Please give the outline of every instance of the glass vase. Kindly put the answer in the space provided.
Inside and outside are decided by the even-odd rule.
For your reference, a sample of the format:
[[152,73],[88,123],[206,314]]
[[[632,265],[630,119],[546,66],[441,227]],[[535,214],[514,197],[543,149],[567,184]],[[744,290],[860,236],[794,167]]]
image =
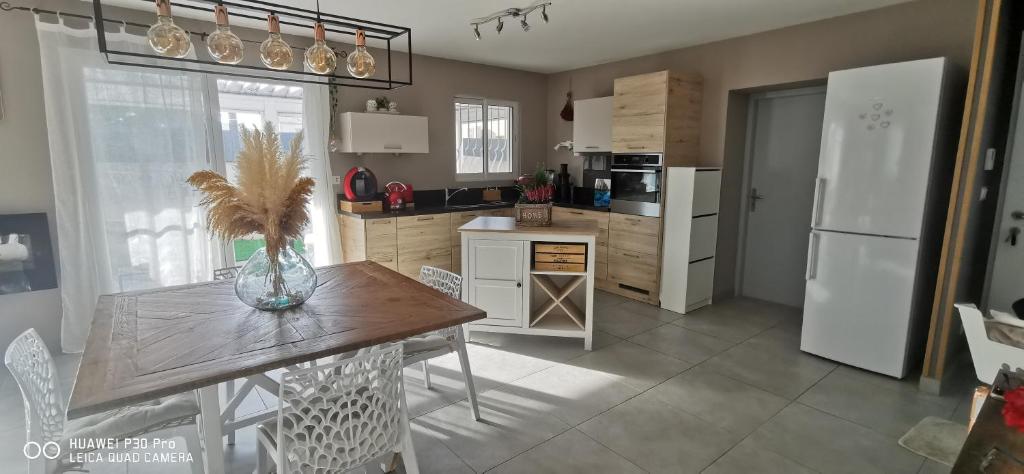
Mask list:
[[271,259],[265,247],[257,250],[240,270],[235,281],[235,292],[240,300],[251,307],[262,310],[279,311],[300,305],[314,293],[317,285],[317,276],[312,266],[289,246],[278,252],[276,260]]

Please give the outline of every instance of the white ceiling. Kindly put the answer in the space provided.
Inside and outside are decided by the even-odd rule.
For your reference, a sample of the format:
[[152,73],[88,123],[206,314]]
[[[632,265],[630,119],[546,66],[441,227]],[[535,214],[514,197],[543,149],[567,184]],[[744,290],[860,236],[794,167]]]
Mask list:
[[[551,21],[544,25],[538,11],[529,16],[530,32],[524,32],[516,20],[506,21],[502,34],[496,34],[493,23],[481,27],[482,40],[475,40],[468,20],[510,7],[524,7],[533,0],[372,0],[356,1],[320,0],[322,11],[358,18],[411,27],[414,53],[545,73],[551,73],[745,35],[901,3],[909,0],[554,0],[548,11]],[[105,4],[152,10],[152,4],[141,0],[103,0]],[[315,8],[315,0],[274,0],[306,8]],[[174,15],[190,15],[186,9],[177,9]],[[233,24],[252,25],[233,20]]]

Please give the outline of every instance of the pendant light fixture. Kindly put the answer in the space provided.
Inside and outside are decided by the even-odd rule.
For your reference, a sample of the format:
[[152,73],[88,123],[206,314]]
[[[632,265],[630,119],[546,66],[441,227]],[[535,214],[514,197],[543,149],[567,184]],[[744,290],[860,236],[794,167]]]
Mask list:
[[268,26],[268,38],[263,41],[260,47],[260,56],[263,63],[267,68],[278,70],[285,70],[290,68],[293,62],[293,55],[291,47],[282,38],[280,32],[280,23],[276,14],[272,13],[267,16]]
[[348,55],[346,60],[347,66],[347,71],[354,77],[362,79],[373,75],[375,71],[375,60],[368,52],[365,45],[366,41],[364,31],[360,29],[356,33],[356,48]]
[[157,11],[157,22],[150,27],[147,33],[147,38],[152,49],[159,55],[175,58],[185,58],[192,50],[192,44],[188,33],[179,26],[175,24],[171,15],[171,5],[170,0],[155,0]]
[[244,58],[244,45],[240,38],[231,31],[228,22],[228,12],[226,7],[219,3],[214,9],[216,22],[216,30],[206,37],[207,49],[211,57],[216,61],[223,64],[238,64]]
[[331,47],[326,44],[326,32],[325,27],[320,18],[319,0],[317,0],[317,20],[314,26],[314,44],[306,50],[304,55],[306,67],[311,71],[318,74],[332,74],[335,70],[337,66],[337,56]]

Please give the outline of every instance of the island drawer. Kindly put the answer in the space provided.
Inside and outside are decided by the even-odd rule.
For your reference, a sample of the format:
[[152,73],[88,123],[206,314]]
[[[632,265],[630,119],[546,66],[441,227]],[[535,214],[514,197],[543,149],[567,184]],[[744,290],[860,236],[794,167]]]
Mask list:
[[544,243],[536,243],[534,246],[534,253],[567,254],[586,254],[586,245],[584,244]]

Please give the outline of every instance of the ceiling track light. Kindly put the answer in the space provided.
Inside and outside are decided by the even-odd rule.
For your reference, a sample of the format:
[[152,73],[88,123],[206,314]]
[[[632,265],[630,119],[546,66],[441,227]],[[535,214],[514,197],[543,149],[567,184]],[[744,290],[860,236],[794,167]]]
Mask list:
[[541,12],[541,17],[545,23],[549,23],[549,18],[546,8],[553,3],[549,0],[538,0],[528,6],[521,8],[509,8],[493,13],[489,15],[471,20],[470,24],[473,28],[475,39],[480,40],[481,36],[479,26],[496,20],[496,31],[499,35],[504,27],[503,18],[509,17],[520,19],[520,24],[524,32],[528,32],[531,27],[527,21],[527,15],[532,12],[539,9]]

